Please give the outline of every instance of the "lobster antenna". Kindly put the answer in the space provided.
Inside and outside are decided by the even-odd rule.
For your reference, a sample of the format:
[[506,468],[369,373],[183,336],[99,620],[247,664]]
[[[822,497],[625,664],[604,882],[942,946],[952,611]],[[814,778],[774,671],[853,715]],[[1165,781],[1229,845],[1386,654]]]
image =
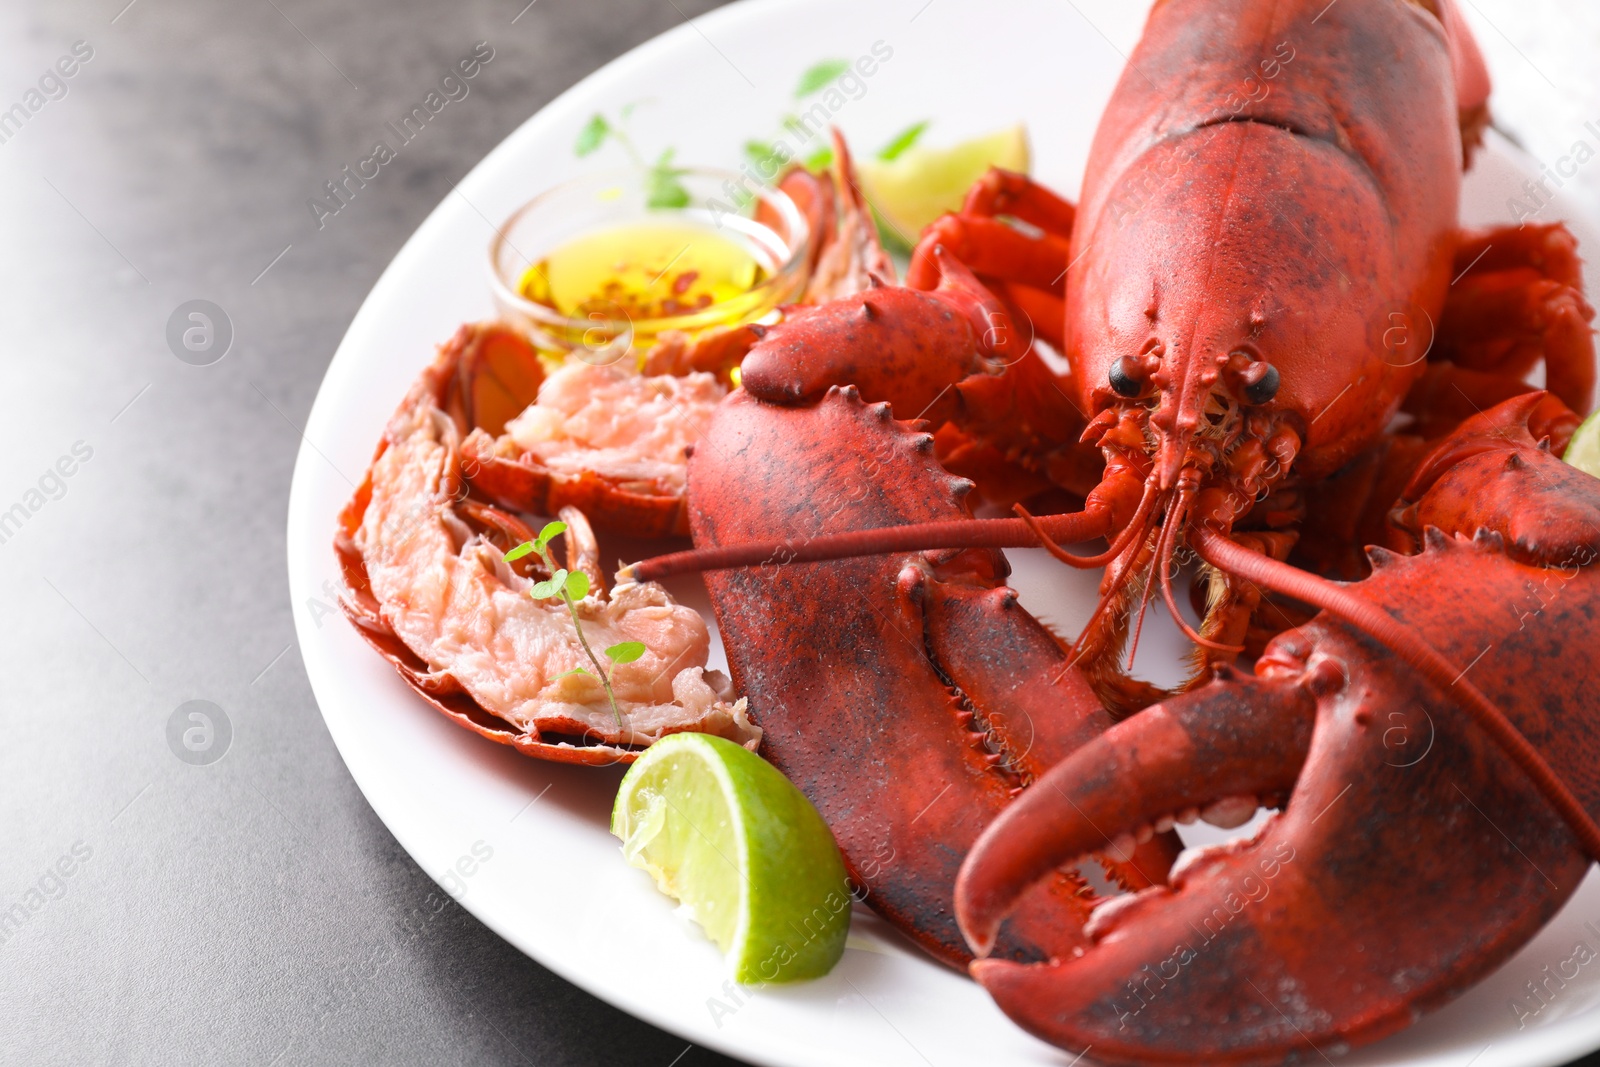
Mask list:
[[1068,552],[1051,538],[1031,514],[1020,503],[1013,505],[1013,512],[1026,523],[1038,539],[1039,544],[1058,560],[1074,568],[1091,569],[1104,566],[1119,556],[1138,530],[1145,527],[1157,494],[1152,483],[1147,481],[1139,505],[1128,523],[1104,552],[1091,556],[1078,556]]
[[1110,528],[1111,512],[1107,506],[1070,514],[1023,518],[959,519],[852,531],[809,538],[729,544],[662,555],[623,567],[618,574],[619,581],[652,581],[683,573],[830,560],[854,557],[949,548],[1037,547],[1041,542],[1035,531],[1040,531],[1053,542],[1081,543],[1104,536]]
[[1455,697],[1459,706],[1512,758],[1566,823],[1591,859],[1600,859],[1600,828],[1558,775],[1499,708],[1420,635],[1382,609],[1344,587],[1241,546],[1213,528],[1196,525],[1190,539],[1203,559],[1224,571],[1324,610],[1379,642],[1415,668],[1442,691]]

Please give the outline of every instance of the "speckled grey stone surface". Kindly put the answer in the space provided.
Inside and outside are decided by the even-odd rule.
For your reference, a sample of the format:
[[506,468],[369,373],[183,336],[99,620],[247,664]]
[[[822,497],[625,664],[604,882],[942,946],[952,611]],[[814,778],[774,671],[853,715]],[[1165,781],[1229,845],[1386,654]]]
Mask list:
[[[531,113],[599,64],[710,5],[698,0],[387,0],[13,0],[0,7],[0,113],[44,82],[39,109],[0,145],[0,519],[20,503],[26,519],[0,528],[0,1058],[4,1063],[506,1063],[701,1067],[725,1060],[611,1009],[525,958],[439,894],[368,809],[326,735],[294,646],[284,570],[284,510],[299,432],[326,364],[362,298],[404,240],[462,174]],[[1600,39],[1591,0],[1475,0],[1473,15],[1501,26],[1484,40],[1508,93],[1500,112],[1536,154],[1556,159],[1600,107],[1593,80]],[[326,228],[317,230],[305,201],[480,39],[496,49],[493,64]],[[204,299],[224,309],[234,334],[225,358],[177,360],[166,343],[169,316],[185,302]],[[93,52],[68,78],[50,74],[78,40]],[[198,699],[216,732],[182,739]],[[1582,179],[1600,191],[1600,169]]]
[[[471,166],[542,104],[606,61],[683,20],[670,3],[540,0],[512,24],[526,0],[136,0],[76,0],[0,6],[0,112],[19,100],[81,39],[93,53],[0,148],[0,513],[22,502],[26,523],[0,530],[0,912],[21,903],[27,918],[0,928],[0,1063],[341,1063],[672,1064],[687,1044],[601,1003],[528,960],[442,896],[371,813],[330,742],[295,650],[284,568],[285,507],[299,431],[331,354],[364,296],[403,241]],[[481,39],[495,60],[320,233],[305,201]],[[209,367],[180,363],[164,340],[170,313],[197,297],[219,304],[233,324],[232,351]],[[196,698],[220,706],[233,730],[227,757],[208,766],[182,763],[168,746],[168,718]],[[696,1047],[677,1067],[730,1062]],[[706,9],[706,0],[674,0],[688,16]]]

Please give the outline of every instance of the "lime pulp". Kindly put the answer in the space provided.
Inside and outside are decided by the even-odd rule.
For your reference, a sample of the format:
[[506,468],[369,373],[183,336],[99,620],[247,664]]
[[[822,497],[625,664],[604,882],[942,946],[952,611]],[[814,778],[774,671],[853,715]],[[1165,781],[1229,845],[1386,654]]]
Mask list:
[[912,147],[891,161],[869,158],[856,159],[856,169],[867,199],[885,225],[886,237],[898,244],[913,245],[924,228],[945,213],[959,210],[969,188],[993,166],[1026,173],[1031,159],[1025,127],[1017,125],[946,148]]
[[1600,477],[1600,411],[1586,419],[1576,431],[1563,456],[1564,461],[1593,476]]
[[645,751],[624,777],[613,808],[611,830],[620,839],[627,862],[650,872],[660,890],[678,900],[732,962],[735,981],[746,984],[803,980],[826,974],[842,955],[850,920],[851,896],[842,859],[829,829],[804,795],[768,762],[733,742],[707,734],[681,733],[664,738]]

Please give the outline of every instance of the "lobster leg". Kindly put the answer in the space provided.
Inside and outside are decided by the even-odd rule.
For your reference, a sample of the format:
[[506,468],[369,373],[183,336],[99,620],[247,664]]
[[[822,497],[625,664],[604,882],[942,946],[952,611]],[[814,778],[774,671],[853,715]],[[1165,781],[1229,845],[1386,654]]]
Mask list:
[[1011,465],[1022,473],[1008,483],[1019,488],[984,493],[1004,505],[1058,483],[1085,494],[1099,483],[1099,456],[1077,442],[1085,421],[1060,383],[1023,336],[1005,306],[952,254],[935,245],[926,255],[937,265],[936,284],[927,289],[878,287],[813,308],[801,309],[768,330],[746,357],[741,374],[744,388],[766,401],[790,404],[813,401],[832,385],[855,385],[868,400],[888,400],[899,419],[926,419],[935,427],[952,424],[941,438],[941,453],[986,488],[1003,482],[998,472]]
[[[960,213],[946,215],[931,225],[913,252],[907,284],[927,288],[940,279],[939,255],[951,255],[972,269],[983,285],[1006,307],[1011,325],[1028,330],[1026,350],[1010,361],[1004,376],[965,383],[968,417],[962,427],[947,426],[939,436],[939,454],[947,468],[974,479],[989,502],[1005,508],[1056,485],[1082,498],[1099,482],[1103,462],[1095,450],[1079,447],[1077,437],[1087,418],[1074,399],[1075,388],[1043,361],[1033,343],[1039,339],[1060,353],[1064,348],[1066,255],[1077,211],[1068,201],[1021,174],[993,168],[970,189]],[[1029,231],[1002,221],[1001,216],[1020,221]]]
[[1557,814],[1548,780],[1515,770],[1454,684],[1448,688],[1332,610],[1273,641],[1250,679],[1222,671],[1212,683],[1133,717],[1081,749],[1003,813],[974,848],[957,883],[958,918],[976,948],[988,945],[1017,890],[1111,834],[1232,794],[1259,798],[1292,787],[1287,806],[1252,839],[1180,857],[1170,883],[1104,906],[1090,919],[1088,951],[1041,967],[982,960],[972,970],[1012,1017],[1036,1034],[1109,1063],[1269,1064],[1378,1038],[1458,994],[1520,947],[1570,896],[1587,867],[1600,798],[1596,699],[1583,674],[1600,650],[1600,633],[1588,622],[1600,603],[1600,482],[1566,466],[1542,449],[1525,424],[1539,397],[1517,398],[1467,422],[1422,464],[1399,520],[1423,542],[1414,557],[1373,550],[1374,575],[1341,594],[1429,641],[1499,708],[1577,797],[1578,815]]
[[754,396],[774,403],[793,404],[813,402],[834,385],[856,385],[868,399],[889,401],[899,419],[928,419],[936,424],[961,416],[963,405],[958,383],[973,376],[998,374],[1010,352],[1009,324],[1004,310],[966,269],[946,257],[938,286],[928,292],[894,286],[869,289],[854,296],[795,311],[781,323],[761,329],[761,340],[748,352],[741,369],[741,384]]
[[[764,567],[706,575],[733,674],[766,729],[764,753],[812,799],[832,828],[865,900],[941,960],[958,964],[970,958],[952,917],[951,892],[958,863],[983,826],[1048,765],[1105,729],[1112,721],[1079,675],[1068,669],[1064,648],[1004,588],[1005,560],[992,550],[906,551],[809,565],[775,558]],[[931,456],[931,439],[892,421],[888,404],[865,405],[853,389],[832,389],[810,406],[782,407],[737,392],[723,404],[690,464],[695,543],[713,547],[780,536],[798,540],[834,529],[873,528],[965,519],[968,483],[946,474]],[[1069,951],[1079,943],[1089,904],[1082,881],[1062,875],[1031,892],[1000,952],[1009,957],[1036,960]],[[1141,846],[1120,874],[1126,885],[1159,882],[1172,855],[1172,841],[1158,839]]]
[[[1004,300],[1017,319],[1031,322],[1035,334],[1060,350],[1063,342],[1065,278],[1076,211],[1073,204],[1023,175],[994,167],[970,189],[960,212],[944,216],[930,226],[913,252],[907,284],[920,289],[935,285],[940,274],[932,252],[940,246],[961,260]],[[1001,220],[1001,215],[1019,220],[1038,232],[1030,234]]]
[[1031,180],[1027,175],[994,167],[968,191],[961,212],[963,216],[993,218],[1005,215],[1018,219],[1048,234],[1063,238],[1069,237],[1075,222],[1076,210],[1073,204],[1047,188]]
[[1590,409],[1595,378],[1595,350],[1590,322],[1595,314],[1582,295],[1582,275],[1574,237],[1561,223],[1540,226],[1504,227],[1465,239],[1455,255],[1458,274],[1441,315],[1435,353],[1466,368],[1520,378],[1543,358],[1546,368],[1548,390],[1581,416]]
[[979,274],[1010,279],[1060,297],[1064,292],[1068,245],[1066,240],[1048,233],[1035,237],[997,219],[948,215],[934,223],[918,247],[924,251],[914,259],[906,283],[919,288],[935,275],[936,266],[929,261],[928,254],[932,247],[944,246]]
[[[1548,439],[1551,452],[1562,455],[1581,419],[1554,395],[1536,390],[1519,379],[1444,363],[1431,364],[1409,393],[1402,408],[1417,421],[1405,432],[1385,435],[1336,474],[1303,490],[1307,509],[1301,537],[1295,547],[1296,561],[1318,574],[1341,580],[1358,580],[1371,572],[1360,545],[1381,544],[1413,552],[1420,542],[1408,537],[1397,544],[1388,526],[1389,512],[1438,440],[1489,409],[1498,407],[1502,414],[1513,414],[1512,422],[1493,431],[1507,433],[1520,422],[1535,439]],[[1501,405],[1515,397],[1533,397],[1532,405]],[[1274,622],[1257,615],[1257,624]]]
[[[1064,293],[1073,213],[1071,205],[1019,175],[994,170],[969,195],[967,206],[959,213],[945,215],[931,225],[917,245],[907,276],[907,284],[917,288],[931,287],[938,279],[938,264],[931,259],[932,248],[943,246],[982,277],[1003,279],[1062,297]],[[1033,235],[992,216],[1000,211],[1024,219],[1039,232]]]
[[[1426,374],[1411,388],[1401,409],[1415,417],[1414,433],[1425,439],[1436,439],[1445,435],[1465,420],[1513,397],[1539,391],[1521,379],[1497,373],[1473,370],[1451,363],[1436,363],[1429,367]],[[1552,450],[1561,455],[1581,422],[1580,417],[1554,395],[1545,393],[1535,420],[1550,437]]]

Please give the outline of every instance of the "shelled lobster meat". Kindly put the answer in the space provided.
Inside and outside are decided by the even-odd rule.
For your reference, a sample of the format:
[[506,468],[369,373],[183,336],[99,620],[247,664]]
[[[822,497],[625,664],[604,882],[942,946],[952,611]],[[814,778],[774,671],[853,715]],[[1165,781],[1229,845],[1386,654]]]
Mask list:
[[[1487,75],[1452,0],[1168,0],[1158,3],[1101,123],[1077,208],[1014,175],[993,173],[921,240],[908,278],[790,314],[758,338],[688,465],[689,512],[697,548],[627,569],[637,579],[705,569],[734,678],[765,733],[762,750],[819,805],[872,904],[941,959],[971,966],[1005,1011],[1044,1039],[1110,1063],[1276,1063],[1344,1048],[1400,1029],[1507,958],[1563,903],[1600,847],[1600,707],[1581,671],[1594,655],[1600,484],[1557,459],[1592,399],[1594,347],[1573,239],[1560,225],[1460,233],[1459,175],[1486,121]],[[1071,648],[1018,606],[999,547],[1042,545],[1071,567],[1105,567],[1101,604]],[[1154,594],[1196,643],[1195,679],[1178,694],[1130,678],[1124,657]],[[1075,512],[973,519],[969,490],[937,456],[1001,500],[1032,479],[1083,499]],[[1192,854],[1169,871],[1179,821],[1241,825],[1261,807],[1282,809],[1250,842]],[[1189,625],[1172,589],[1183,559],[1199,557],[1202,619]],[[1068,867],[1093,853],[1130,894],[1100,901]],[[1252,680],[1229,667],[1241,651],[1263,649]],[[1057,347],[1070,372],[1052,375],[1038,342]],[[1079,556],[1061,546],[1099,540],[1104,548]],[[1548,393],[1523,380],[1542,362]]]

